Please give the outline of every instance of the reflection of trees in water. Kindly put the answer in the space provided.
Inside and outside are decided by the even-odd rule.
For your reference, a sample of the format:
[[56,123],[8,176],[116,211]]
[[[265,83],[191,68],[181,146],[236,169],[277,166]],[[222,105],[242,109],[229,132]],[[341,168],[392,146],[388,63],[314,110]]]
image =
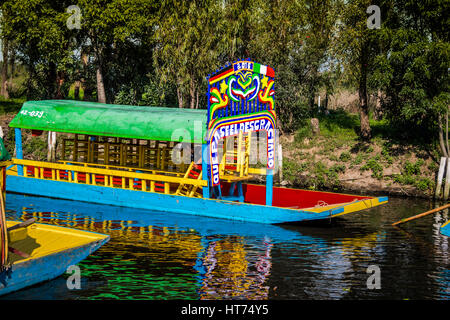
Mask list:
[[326,255],[322,250],[315,253],[316,258],[311,260],[311,270],[314,270],[313,275],[304,290],[309,297],[318,297],[326,299],[341,299],[350,294],[355,288],[365,285],[365,281],[360,281],[358,275],[365,275],[365,268],[361,268],[362,263],[366,267],[371,264],[371,260],[375,255],[383,254],[381,246],[377,246],[381,236],[378,232],[372,233],[355,237],[348,237],[332,242],[333,245],[326,248]]
[[441,295],[449,297],[450,295],[450,255],[449,240],[450,238],[442,234],[441,233],[441,226],[449,220],[449,209],[445,209],[445,210],[438,213],[434,216],[433,230],[432,234],[435,252],[434,256],[437,264],[440,265],[445,265],[448,267],[443,269],[434,277],[439,287],[439,291]]
[[432,236],[435,249],[444,263],[448,265],[450,263],[449,244],[449,240],[450,238],[441,234],[441,227],[449,218],[449,209],[445,209],[445,210],[435,214],[434,219]]
[[205,250],[205,254],[202,260],[205,272],[202,279],[200,299],[222,299],[231,298],[254,299],[264,299],[268,298],[269,287],[265,285],[266,280],[270,273],[272,264],[271,261],[271,250],[273,245],[269,239],[265,238],[259,246],[246,244],[243,237],[235,236],[209,242]]

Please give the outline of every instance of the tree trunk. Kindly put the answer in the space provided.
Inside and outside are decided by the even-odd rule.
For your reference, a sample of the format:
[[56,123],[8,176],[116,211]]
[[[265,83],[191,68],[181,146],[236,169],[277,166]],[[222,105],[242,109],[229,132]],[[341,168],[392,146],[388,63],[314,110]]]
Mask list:
[[178,102],[179,108],[183,108],[184,107],[183,104],[183,96],[181,88],[178,85],[177,87],[177,92]]
[[58,99],[62,99],[63,97],[62,91],[61,90],[62,86],[64,83],[64,73],[63,71],[59,71],[58,73],[57,71],[57,81],[56,79],[57,85],[56,98]]
[[446,117],[446,138],[445,140],[446,144],[446,148],[448,154],[450,152],[448,135],[449,126],[448,121],[448,119],[449,113],[447,108]]
[[[83,76],[81,76],[79,88],[83,88],[83,100],[88,101],[89,101],[92,96],[92,90],[91,86],[89,82],[85,80],[84,76],[87,72],[89,56],[86,52],[82,51],[81,53],[82,71]],[[79,94],[79,90],[78,93],[78,97],[80,97]]]
[[382,93],[381,90],[378,89],[376,97],[376,103],[374,115],[376,120],[381,120],[383,115],[382,106],[381,107],[381,102],[382,96],[381,98]]
[[196,109],[200,108],[199,107],[199,92],[197,88],[196,93]]
[[76,80],[74,86],[74,98],[75,100],[79,100],[80,98],[80,94],[79,96],[80,90],[81,82],[80,80]]
[[9,88],[12,88],[13,84],[13,82],[15,71],[15,58],[16,54],[14,49],[12,47],[11,53],[10,51],[10,56],[9,63],[11,70],[10,68],[9,83]]
[[443,156],[447,158],[448,156],[448,152],[445,145],[444,138],[444,134],[443,130],[442,121],[441,115],[438,115],[438,126],[439,132],[438,130],[439,136],[439,143]]
[[359,96],[359,104],[360,126],[360,135],[361,139],[366,140],[370,140],[371,136],[371,130],[369,120],[369,112],[367,92],[367,66],[366,59],[363,53],[362,62],[360,66],[361,70],[360,71],[359,88],[358,92]]
[[1,74],[1,89],[0,93],[5,99],[9,99],[8,86],[8,53],[9,49],[8,40],[4,38],[3,37],[2,45],[3,43],[2,50],[3,60]]
[[97,90],[98,102],[102,103],[106,103],[106,96],[105,92],[104,85],[103,77],[102,68],[99,62],[98,63],[96,74],[97,86]]
[[[101,45],[97,44],[94,53],[95,53],[96,63],[96,72],[97,94],[97,98],[98,102],[102,103],[106,103],[106,96],[104,84],[103,70],[102,67],[103,63],[102,54],[103,54],[102,50]],[[93,36],[94,42],[96,42],[96,36]]]
[[194,82],[195,81],[191,80],[190,85],[190,108],[193,109],[195,108],[195,87]]

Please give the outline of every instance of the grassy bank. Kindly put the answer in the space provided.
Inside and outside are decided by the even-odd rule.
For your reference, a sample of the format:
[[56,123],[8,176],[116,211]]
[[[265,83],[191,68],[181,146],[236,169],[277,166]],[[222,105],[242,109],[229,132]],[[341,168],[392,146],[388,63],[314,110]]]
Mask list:
[[281,141],[283,148],[283,184],[315,190],[349,191],[358,192],[370,192],[410,196],[430,197],[433,193],[438,166],[439,155],[434,146],[415,141],[396,138],[400,135],[385,121],[370,120],[373,133],[373,138],[370,143],[360,141],[357,134],[359,127],[359,119],[357,115],[341,111],[332,111],[327,115],[319,115],[320,133],[314,136],[307,120],[294,134],[282,136]]

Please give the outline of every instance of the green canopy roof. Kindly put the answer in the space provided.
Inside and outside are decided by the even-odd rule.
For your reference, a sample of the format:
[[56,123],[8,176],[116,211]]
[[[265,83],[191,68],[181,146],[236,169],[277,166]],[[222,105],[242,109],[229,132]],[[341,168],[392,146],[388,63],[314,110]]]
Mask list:
[[45,100],[41,101],[29,101],[24,103],[20,111],[10,123],[10,127],[49,131],[129,138],[183,142],[203,143],[206,131],[207,110],[199,110],[172,108],[140,106],[116,105],[80,101],[64,100]]

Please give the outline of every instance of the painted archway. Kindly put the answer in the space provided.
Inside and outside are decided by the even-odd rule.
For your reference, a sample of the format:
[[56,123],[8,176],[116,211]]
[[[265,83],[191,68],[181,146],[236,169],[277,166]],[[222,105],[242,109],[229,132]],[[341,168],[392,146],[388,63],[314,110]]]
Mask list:
[[276,115],[274,97],[274,72],[272,68],[248,60],[240,61],[227,65],[208,78],[208,127],[207,142],[209,149],[209,179],[212,186],[220,185],[218,150],[219,140],[243,133],[249,133],[263,130],[267,132],[267,169],[274,169]]

